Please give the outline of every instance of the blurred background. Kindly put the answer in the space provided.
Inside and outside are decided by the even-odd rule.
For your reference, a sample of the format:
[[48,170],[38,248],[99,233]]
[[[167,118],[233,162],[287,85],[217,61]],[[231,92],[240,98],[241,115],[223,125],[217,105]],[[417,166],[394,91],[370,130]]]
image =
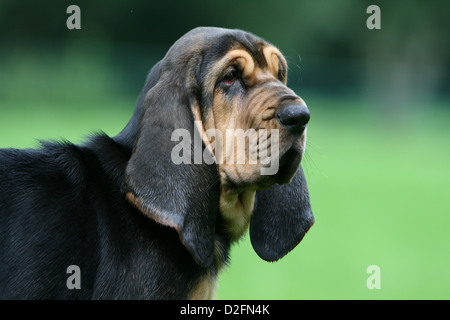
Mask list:
[[[68,140],[79,144],[90,134],[101,130],[111,135],[117,134],[129,120],[148,71],[155,62],[162,58],[172,43],[195,26],[215,26],[244,29],[260,36],[280,48],[289,63],[289,84],[307,103],[311,112],[306,155],[302,163],[308,182],[316,223],[298,247],[277,263],[263,262],[254,252],[247,237],[234,246],[231,253],[232,263],[220,276],[217,299],[450,299],[450,129],[449,125],[450,107],[450,4],[449,0],[421,1],[373,1],[351,0],[327,1],[272,0],[248,1],[120,1],[108,2],[51,0],[41,1],[23,1],[1,0],[0,5],[0,147],[38,147],[37,139]],[[81,30],[68,30],[66,8],[74,3],[81,8]],[[370,16],[365,9],[374,3],[381,9],[381,29],[369,30],[365,23]],[[369,265],[379,266],[381,289],[368,289]]]

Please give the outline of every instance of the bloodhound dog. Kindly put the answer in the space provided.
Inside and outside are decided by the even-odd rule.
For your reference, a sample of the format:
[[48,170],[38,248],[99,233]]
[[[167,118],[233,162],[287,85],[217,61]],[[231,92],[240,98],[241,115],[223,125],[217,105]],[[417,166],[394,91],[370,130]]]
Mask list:
[[[310,115],[305,102],[287,87],[287,64],[279,49],[258,37],[245,31],[201,27],[190,31],[173,44],[165,56],[150,71],[131,120],[119,134],[113,137],[98,133],[80,146],[66,142],[42,142],[39,150],[0,149],[0,299],[199,299],[214,298],[217,275],[227,265],[230,246],[249,230],[251,243],[257,254],[264,260],[275,261],[283,257],[297,245],[314,222],[304,175],[300,164],[305,148],[306,128]],[[239,146],[238,139],[243,133],[243,143]]]

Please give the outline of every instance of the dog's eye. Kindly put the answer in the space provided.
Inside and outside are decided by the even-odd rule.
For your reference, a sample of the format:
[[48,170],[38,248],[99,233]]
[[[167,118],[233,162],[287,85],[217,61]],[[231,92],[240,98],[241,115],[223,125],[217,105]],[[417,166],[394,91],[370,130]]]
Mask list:
[[239,75],[238,76],[238,72],[236,69],[232,69],[226,74],[222,80],[223,83],[227,85],[231,85],[237,80]]

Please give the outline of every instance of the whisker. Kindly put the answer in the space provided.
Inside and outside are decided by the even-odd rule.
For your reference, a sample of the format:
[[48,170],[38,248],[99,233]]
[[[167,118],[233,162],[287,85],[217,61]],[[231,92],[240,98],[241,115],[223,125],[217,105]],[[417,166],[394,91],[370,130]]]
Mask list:
[[324,156],[323,152],[320,150],[320,146],[314,144],[308,139],[306,143],[307,147],[304,154],[304,160],[302,161],[302,165],[303,167],[308,169],[308,173],[304,173],[308,175],[311,173],[312,175],[316,171],[323,175],[324,177],[328,178],[328,175],[322,170],[321,170],[316,161],[313,160],[316,158],[311,155],[311,150],[314,154],[315,151],[321,157],[323,158]]
[[302,61],[300,54],[297,55],[298,59],[298,64],[293,58],[286,56],[285,57],[288,62],[289,66],[293,65],[297,70],[298,68],[298,77],[296,77],[295,84],[295,86],[297,86],[301,85],[302,79],[302,68],[300,67],[301,59]]

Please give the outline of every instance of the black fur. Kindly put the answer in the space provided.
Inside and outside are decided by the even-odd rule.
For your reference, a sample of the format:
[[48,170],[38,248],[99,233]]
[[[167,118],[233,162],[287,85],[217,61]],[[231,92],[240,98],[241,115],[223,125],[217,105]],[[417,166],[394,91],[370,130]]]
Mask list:
[[[0,151],[0,273],[0,298],[5,299],[91,299],[186,298],[200,276],[212,271],[199,267],[194,261],[179,240],[176,231],[153,222],[132,206],[120,191],[126,164],[132,150],[103,135],[92,138],[85,146],[76,146],[70,143],[46,144],[39,150],[27,150],[5,149]],[[66,281],[70,275],[66,271],[69,265],[78,265],[81,270],[81,290],[67,288]]]
[[[220,267],[227,263],[231,237],[225,228],[219,211],[220,179],[215,164],[176,165],[171,162],[170,153],[176,142],[170,140],[173,129],[184,128],[194,135],[192,106],[196,101],[203,108],[206,94],[198,84],[206,74],[209,65],[227,51],[236,41],[249,50],[256,50],[254,44],[263,40],[242,31],[211,28],[199,28],[182,37],[151,70],[138,101],[134,114],[125,128],[114,138],[99,133],[80,146],[67,142],[56,143],[44,142],[38,150],[0,149],[0,299],[183,299],[191,297],[201,281],[215,278]],[[300,168],[292,184],[258,192],[251,225],[252,242],[257,253],[264,259],[272,261],[281,258],[299,242],[313,222],[305,180]],[[69,289],[66,283],[69,275],[66,268],[75,264],[81,269],[81,289]],[[263,62],[262,52],[251,53]]]

